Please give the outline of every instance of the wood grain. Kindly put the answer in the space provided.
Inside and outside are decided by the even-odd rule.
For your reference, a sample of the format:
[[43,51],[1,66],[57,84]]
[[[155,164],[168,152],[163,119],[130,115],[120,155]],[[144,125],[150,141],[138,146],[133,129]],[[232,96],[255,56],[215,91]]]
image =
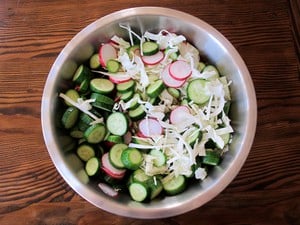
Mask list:
[[[33,225],[133,224],[173,225],[186,224],[221,225],[225,224],[238,225],[254,224],[291,225],[300,224],[300,105],[299,34],[299,1],[273,0],[239,0],[193,1],[162,0],[155,2],[149,0],[139,1],[135,0],[125,1],[118,0],[88,1],[40,1],[36,0],[30,1],[17,0],[13,1],[0,0],[0,177],[0,225],[34,224]],[[52,64],[61,50],[75,34],[90,23],[103,16],[114,11],[130,7],[149,5],[167,7],[183,11],[202,19],[215,27],[231,41],[246,62],[255,86],[258,104],[258,119],[256,136],[247,161],[234,181],[219,195],[201,208],[179,216],[158,220],[137,220],[113,215],[97,208],[80,197],[68,186],[55,169],[44,144],[40,119],[40,110],[43,87]]]

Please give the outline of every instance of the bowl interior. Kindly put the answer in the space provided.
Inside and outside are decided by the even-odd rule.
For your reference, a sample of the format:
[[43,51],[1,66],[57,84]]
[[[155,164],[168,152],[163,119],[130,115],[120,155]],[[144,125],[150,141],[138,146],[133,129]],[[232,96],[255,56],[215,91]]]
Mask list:
[[[240,56],[234,48],[221,34],[208,24],[199,19],[185,13],[165,8],[151,7],[142,7],[123,10],[104,17],[96,21],[85,28],[72,39],[60,53],[52,67],[45,85],[42,101],[42,125],[44,138],[50,155],[57,169],[69,185],[81,196],[93,204],[107,211],[124,216],[140,218],[159,218],[173,216],[186,212],[202,205],[213,198],[225,188],[237,174],[246,159],[254,137],[256,125],[256,100],[253,85],[248,70]],[[88,59],[97,49],[100,43],[108,41],[114,34],[126,38],[128,33],[118,25],[127,24],[140,35],[146,31],[157,32],[164,29],[183,35],[200,50],[201,55],[217,66],[222,74],[227,76],[232,82],[231,86],[232,98],[231,119],[235,132],[230,148],[220,166],[216,167],[203,182],[196,183],[183,193],[177,196],[160,199],[145,204],[134,202],[124,195],[117,198],[111,198],[102,193],[95,184],[91,183],[86,184],[86,179],[82,172],[83,165],[75,154],[65,151],[72,146],[72,141],[59,127],[57,121],[59,117],[61,107],[58,97],[58,93],[65,90],[69,87],[70,79],[79,65]]]

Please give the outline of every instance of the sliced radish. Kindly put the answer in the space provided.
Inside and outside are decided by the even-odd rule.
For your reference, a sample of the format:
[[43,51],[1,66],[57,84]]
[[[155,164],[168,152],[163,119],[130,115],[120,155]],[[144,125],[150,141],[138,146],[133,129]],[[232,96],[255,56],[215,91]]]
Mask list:
[[129,77],[123,77],[113,76],[109,76],[109,80],[116,84],[117,84],[129,81],[131,78],[132,77],[127,76]]
[[178,60],[171,63],[171,64],[169,68],[169,72],[172,77],[177,80],[186,80],[190,75],[191,77],[192,71],[191,67],[186,61],[182,60]]
[[116,197],[118,194],[118,192],[110,186],[108,184],[104,183],[99,183],[98,186],[103,192],[104,193],[112,197]]
[[190,115],[190,112],[188,107],[186,106],[179,106],[177,107],[173,110],[171,111],[170,116],[170,122],[173,124],[177,124],[183,122],[187,117],[187,115]]
[[175,79],[171,76],[169,72],[169,68],[171,64],[168,64],[163,70],[161,74],[161,78],[166,86],[170,87],[177,88],[181,87],[185,82],[185,80],[179,80]]
[[117,51],[110,43],[106,43],[106,44],[101,45],[99,51],[99,60],[102,67],[106,67],[106,62],[110,59],[116,59],[117,57]]
[[160,62],[161,62],[164,57],[164,53],[162,51],[158,51],[158,52],[152,55],[148,56],[142,56],[142,60],[145,64],[150,65],[154,65]]
[[113,166],[112,165],[109,159],[109,157],[108,153],[106,153],[102,156],[101,160],[102,164],[102,170],[110,176],[117,179],[122,179],[124,177],[126,170],[124,169],[118,169]]
[[139,131],[140,131],[142,136],[146,137],[150,137],[154,136],[161,135],[163,131],[163,129],[158,120],[151,118],[146,118],[142,120],[141,120],[139,124]]

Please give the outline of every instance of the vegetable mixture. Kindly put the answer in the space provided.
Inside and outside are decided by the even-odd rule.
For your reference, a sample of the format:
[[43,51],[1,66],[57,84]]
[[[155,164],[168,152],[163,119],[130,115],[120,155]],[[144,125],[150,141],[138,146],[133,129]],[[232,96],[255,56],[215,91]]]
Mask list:
[[99,188],[105,193],[111,196],[117,196],[120,191],[128,193],[134,201],[143,202],[165,195],[176,195],[184,191],[191,182],[205,179],[208,174],[208,170],[220,163],[224,152],[227,152],[233,131],[228,115],[231,97],[229,87],[230,83],[225,76],[220,75],[218,69],[200,58],[199,51],[183,36],[163,30],[158,33],[146,32],[141,36],[132,31],[129,26],[119,25],[128,31],[129,41],[115,35],[106,43],[102,43],[98,52],[91,57],[89,61],[79,66],[72,79],[73,88],[59,94],[63,101],[66,108],[61,119],[62,124],[72,138],[77,139],[75,150],[77,155],[85,163],[85,171],[88,176],[99,183]]

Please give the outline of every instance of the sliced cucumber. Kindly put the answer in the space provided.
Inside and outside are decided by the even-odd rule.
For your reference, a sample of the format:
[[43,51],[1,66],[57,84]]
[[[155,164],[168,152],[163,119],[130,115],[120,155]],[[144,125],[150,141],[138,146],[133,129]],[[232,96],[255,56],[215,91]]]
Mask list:
[[107,141],[113,143],[120,144],[118,143],[123,143],[123,138],[122,136],[110,134],[111,135],[106,136],[108,137],[104,139]]
[[187,88],[187,92],[188,98],[196,104],[200,104],[199,105],[206,103],[209,99],[210,97],[210,93],[208,89],[208,85],[209,81],[202,79],[197,79],[193,80],[188,84]]
[[159,45],[155,42],[149,41],[147,41],[142,44],[142,49],[143,55],[148,56],[153,55],[159,51]]
[[91,73],[88,67],[82,64],[77,68],[77,69],[73,77],[73,81],[78,84],[79,84],[85,80],[85,79],[89,79],[90,77],[90,73]]
[[167,157],[166,156],[162,151],[163,150],[153,149],[152,149],[149,154],[154,157],[155,157],[154,162],[154,166],[159,167],[160,167],[166,164]]
[[187,138],[187,143],[191,145],[194,145],[197,139],[198,140],[200,141],[202,138],[202,133],[199,129],[195,128],[195,129]]
[[145,173],[142,169],[139,169],[135,170],[132,174],[132,182],[136,182],[145,183],[150,179],[151,179],[151,177],[145,174]]
[[[65,95],[71,99],[75,102],[77,102],[77,99],[81,97],[80,96],[79,94],[76,90],[72,89],[68,89],[70,90],[66,91]],[[65,101],[65,104],[69,106],[72,106],[72,104],[67,101]]]
[[106,122],[107,128],[112,134],[121,136],[125,135],[128,130],[128,121],[126,117],[123,113],[119,112],[113,112],[113,113],[109,115]]
[[160,179],[156,177],[157,178],[152,177],[151,179],[147,180],[147,184],[149,188],[150,194],[150,199],[154,199],[155,198],[162,192],[163,188],[163,187],[162,183]]
[[200,61],[197,67],[197,68],[201,73],[206,66],[205,63],[201,62]]
[[136,121],[141,119],[145,117],[146,113],[143,106],[141,105],[138,106],[138,107],[132,110],[129,110],[128,114],[130,118],[134,121]]
[[95,144],[101,142],[104,138],[106,134],[106,129],[104,125],[102,124],[95,124],[86,129],[85,133],[84,131],[84,136],[87,141],[87,142]]
[[124,169],[125,167],[121,159],[121,156],[124,150],[128,148],[129,147],[125,144],[119,143],[121,144],[116,144],[110,149],[109,154],[109,159],[112,165],[117,168],[120,169]]
[[76,108],[72,106],[71,106],[67,108],[64,113],[61,120],[64,127],[64,128],[69,129],[73,127],[76,123],[79,116],[79,110]]
[[118,92],[117,95],[118,97],[119,95],[120,99],[126,102],[127,102],[132,99],[134,95],[134,91],[133,90],[129,90],[129,91],[122,93]]
[[85,162],[86,162],[91,158],[97,155],[96,154],[94,147],[92,145],[85,143],[84,143],[79,146],[78,147],[76,151],[79,158]]
[[88,78],[84,79],[79,85],[80,86],[77,86],[76,90],[78,90],[81,94],[86,93],[87,93],[89,89],[89,85],[90,79]]
[[186,181],[185,176],[181,175],[177,175],[179,176],[176,176],[172,179],[163,184],[163,188],[168,195],[176,195],[184,191],[186,187]]
[[129,191],[131,198],[135,201],[140,202],[144,201],[148,198],[149,192],[148,187],[144,184],[136,182],[134,182],[129,185]]
[[221,158],[220,153],[221,152],[211,149],[206,149],[206,154],[203,158],[203,159],[202,163],[206,165],[217,166],[219,163]]
[[151,98],[155,98],[159,96],[164,89],[164,84],[162,80],[158,80],[148,86],[146,90],[147,95]]
[[168,86],[167,90],[170,95],[175,98],[178,99],[180,98],[181,94],[180,90],[175,88],[169,87]]
[[100,64],[99,55],[97,52],[96,54],[92,55],[89,61],[90,68],[92,69],[96,69],[100,68]]
[[135,84],[136,84],[134,80],[130,80],[122,83],[117,84],[116,87],[117,91],[121,93],[128,92],[126,91],[133,90],[135,86]]
[[95,99],[95,102],[90,103],[95,107],[106,111],[107,111],[111,112],[113,108],[114,104],[114,100],[112,99],[111,98],[99,93],[94,93],[96,92],[92,93],[90,97],[91,99]]
[[121,158],[123,165],[124,163],[125,168],[132,170],[137,170],[140,166],[142,164],[143,158],[142,154],[138,149],[134,148],[126,148],[122,153]]
[[120,68],[120,64],[117,60],[111,59],[109,59],[106,63],[106,67],[108,71],[108,72],[112,73],[116,73],[118,72]]
[[208,65],[204,67],[202,72],[205,73],[205,72],[212,73],[209,77],[209,79],[211,79],[218,78],[220,75],[218,70],[215,66],[211,65]]
[[95,157],[93,157],[89,159],[86,164],[85,167],[86,172],[88,176],[94,176],[98,174],[100,170],[101,166],[101,163],[99,159]]
[[95,78],[90,81],[90,89],[94,92],[96,92],[102,94],[107,94],[111,93],[114,89],[114,85],[110,80],[102,78]]

